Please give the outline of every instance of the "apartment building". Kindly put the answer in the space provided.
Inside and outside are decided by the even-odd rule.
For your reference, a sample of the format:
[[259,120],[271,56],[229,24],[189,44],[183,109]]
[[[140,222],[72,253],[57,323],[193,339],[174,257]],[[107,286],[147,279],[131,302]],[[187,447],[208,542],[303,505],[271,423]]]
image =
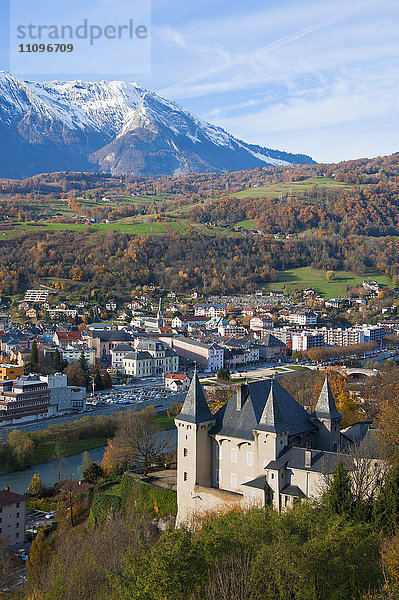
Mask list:
[[17,493],[11,492],[7,485],[3,490],[0,491],[0,535],[12,546],[16,545],[24,541],[25,537],[26,515],[26,497]]

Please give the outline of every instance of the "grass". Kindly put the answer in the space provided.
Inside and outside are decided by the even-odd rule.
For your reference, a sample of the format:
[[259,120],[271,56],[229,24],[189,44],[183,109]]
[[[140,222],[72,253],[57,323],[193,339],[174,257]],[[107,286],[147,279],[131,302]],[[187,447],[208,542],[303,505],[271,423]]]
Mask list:
[[[107,441],[107,437],[100,437],[98,438],[92,438],[62,443],[61,446],[62,455],[68,457],[78,453],[97,448],[106,445]],[[33,466],[46,463],[54,460],[55,449],[56,447],[56,442],[49,441],[42,446],[34,450],[30,459],[30,466]],[[8,472],[3,465],[0,469],[1,474]]]
[[283,184],[273,184],[268,186],[264,186],[256,188],[251,188],[235,193],[234,196],[238,198],[249,197],[262,197],[277,198],[281,195],[286,196],[299,195],[305,191],[310,189],[315,186],[317,187],[331,189],[349,189],[354,186],[337,181],[333,178],[323,177],[314,177],[302,181]]
[[175,426],[174,421],[174,417],[172,416],[168,416],[167,412],[160,412],[162,413],[157,413],[154,417],[154,422],[163,430],[170,430],[174,429]]
[[359,276],[351,272],[341,271],[335,271],[336,278],[331,282],[326,281],[325,271],[311,268],[313,267],[302,267],[278,272],[278,281],[268,284],[264,286],[265,290],[285,290],[290,293],[296,289],[312,288],[319,294],[328,299],[343,296],[347,285],[354,287],[361,286],[363,280],[368,279],[375,279],[380,285],[391,286],[392,282],[387,276],[381,275],[375,272],[370,272],[363,275]]
[[241,227],[247,230],[251,230],[256,228],[255,225],[255,220],[253,219],[247,219],[235,223],[231,226],[235,228],[240,227]]

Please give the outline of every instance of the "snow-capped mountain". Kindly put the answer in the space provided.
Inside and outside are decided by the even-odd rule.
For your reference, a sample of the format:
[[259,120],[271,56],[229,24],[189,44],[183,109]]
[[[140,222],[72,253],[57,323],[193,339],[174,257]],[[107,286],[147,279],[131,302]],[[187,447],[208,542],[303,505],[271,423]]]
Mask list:
[[63,81],[39,82],[20,81],[8,72],[0,72],[0,176],[20,178],[42,172],[65,170],[105,171],[113,174],[162,175],[193,172],[223,172],[265,165],[282,165],[313,162],[309,156],[291,154],[247,144],[235,138],[220,128],[199,119],[177,104],[146,90],[135,83]]

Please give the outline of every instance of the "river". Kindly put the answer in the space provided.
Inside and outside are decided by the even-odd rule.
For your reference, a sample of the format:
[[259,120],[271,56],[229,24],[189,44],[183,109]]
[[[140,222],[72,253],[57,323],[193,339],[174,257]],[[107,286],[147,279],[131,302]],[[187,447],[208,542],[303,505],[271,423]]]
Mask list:
[[[44,464],[40,464],[20,471],[11,472],[0,476],[0,490],[9,485],[11,491],[22,494],[25,493],[34,474],[39,473],[42,480],[46,485],[53,485],[58,479],[58,462],[49,462]],[[64,458],[61,464],[61,478],[69,478],[78,479],[81,477],[77,469],[81,465],[82,461],[83,452]],[[104,446],[87,451],[94,462],[101,462],[104,452]]]

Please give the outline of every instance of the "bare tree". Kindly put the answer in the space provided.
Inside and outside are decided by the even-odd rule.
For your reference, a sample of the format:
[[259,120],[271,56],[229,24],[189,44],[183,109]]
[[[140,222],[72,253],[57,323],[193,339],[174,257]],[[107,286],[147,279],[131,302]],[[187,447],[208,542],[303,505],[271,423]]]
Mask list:
[[227,561],[217,561],[210,574],[207,585],[206,596],[206,600],[245,600],[250,597],[251,581],[251,568],[252,558],[249,553],[243,553],[229,557]]
[[348,468],[352,485],[352,492],[355,500],[368,500],[378,495],[384,482],[389,467],[387,462],[381,458],[380,459],[377,445],[371,438],[366,438],[359,444],[355,444],[350,447],[348,451]]
[[170,438],[166,433],[161,431],[154,422],[154,411],[149,409],[139,412],[127,411],[120,416],[117,432],[113,440],[113,445],[119,449],[119,453],[127,458],[127,463],[143,469],[144,475],[147,475],[152,464],[164,453],[170,448]]

